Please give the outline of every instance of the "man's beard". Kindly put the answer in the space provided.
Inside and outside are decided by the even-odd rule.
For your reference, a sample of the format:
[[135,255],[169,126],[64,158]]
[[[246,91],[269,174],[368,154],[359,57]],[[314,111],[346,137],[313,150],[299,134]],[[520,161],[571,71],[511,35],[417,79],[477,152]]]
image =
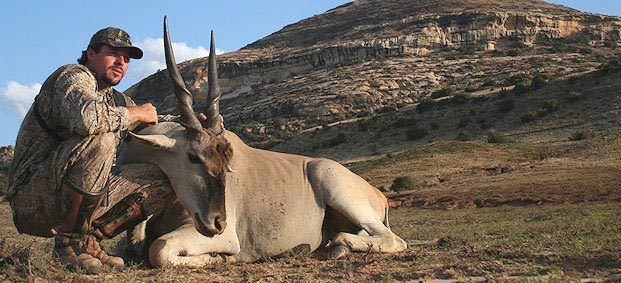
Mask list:
[[103,82],[108,85],[112,87],[113,86],[115,86],[119,84],[121,80],[119,79],[118,81],[114,82],[109,78],[107,76],[103,76],[102,79]]
[[114,86],[118,85],[121,81],[123,77],[123,76],[117,81],[116,82],[112,81],[112,79],[105,74],[101,76],[101,80],[106,84],[111,87]]

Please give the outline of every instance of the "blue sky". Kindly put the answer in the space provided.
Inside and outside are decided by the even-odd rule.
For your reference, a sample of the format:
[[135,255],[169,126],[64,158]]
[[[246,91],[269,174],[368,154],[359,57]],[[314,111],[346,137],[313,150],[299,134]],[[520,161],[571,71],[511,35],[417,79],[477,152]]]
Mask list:
[[[20,123],[42,83],[55,69],[62,65],[75,62],[95,31],[112,25],[130,32],[134,43],[142,47],[145,52],[145,58],[131,62],[128,73],[117,89],[122,91],[163,66],[161,44],[163,15],[168,15],[171,34],[178,62],[207,55],[209,32],[212,28],[216,34],[216,41],[219,52],[235,51],[250,43],[279,30],[284,26],[326,11],[349,1],[345,0],[274,0],[252,1],[202,1],[198,0],[178,1],[143,0],[121,1],[55,1],[15,0],[4,2],[0,14],[0,37],[3,43],[0,47],[0,59],[4,66],[0,70],[0,145],[13,145]],[[621,0],[555,0],[551,2],[589,12],[621,16]]]

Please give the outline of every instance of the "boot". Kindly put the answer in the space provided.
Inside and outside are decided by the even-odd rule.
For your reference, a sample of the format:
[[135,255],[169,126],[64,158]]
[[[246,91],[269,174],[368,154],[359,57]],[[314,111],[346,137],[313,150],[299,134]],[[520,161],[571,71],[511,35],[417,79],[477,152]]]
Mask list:
[[101,261],[89,254],[84,252],[83,245],[84,235],[79,233],[74,233],[74,231],[81,209],[84,196],[63,184],[62,192],[63,196],[61,211],[60,224],[57,230],[57,234],[55,237],[53,253],[53,257],[62,265],[73,271],[83,270],[87,273],[92,274],[97,274],[101,271],[102,265]]
[[85,242],[85,252],[95,258],[100,260],[104,264],[108,265],[116,269],[124,269],[124,262],[123,258],[114,256],[109,256],[101,246],[99,242],[99,239],[92,235],[88,235]]
[[124,261],[121,257],[109,256],[101,246],[100,243],[101,238],[96,238],[91,234],[92,228],[91,217],[94,211],[100,206],[101,202],[105,200],[105,191],[102,191],[99,195],[90,193],[82,192],[88,194],[84,198],[82,209],[84,213],[80,215],[79,221],[81,221],[80,234],[85,235],[83,245],[83,252],[84,252],[100,260],[102,264],[108,265],[116,269],[122,269],[124,266]]
[[89,232],[89,238],[87,242],[89,247],[88,253],[101,260],[102,263],[109,264],[118,268],[123,268],[123,262],[121,258],[108,256],[101,247],[98,242],[104,238],[112,238],[122,232],[146,219],[141,206],[144,198],[141,194],[134,194],[127,197],[124,201],[119,203],[99,218],[92,223],[94,228]]

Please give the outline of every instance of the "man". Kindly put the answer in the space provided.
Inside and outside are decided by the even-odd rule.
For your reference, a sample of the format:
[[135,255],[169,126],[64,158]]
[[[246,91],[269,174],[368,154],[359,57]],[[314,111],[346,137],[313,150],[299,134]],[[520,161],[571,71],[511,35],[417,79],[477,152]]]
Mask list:
[[117,148],[127,131],[139,124],[152,125],[158,122],[156,108],[149,103],[138,106],[128,97],[112,88],[119,83],[127,72],[130,59],[141,59],[143,51],[132,45],[130,36],[121,29],[111,27],[100,30],[93,35],[88,46],[76,64],[62,66],[46,80],[24,120],[18,134],[10,176],[7,197],[11,204],[15,226],[22,233],[55,238],[53,255],[59,263],[73,270],[82,269],[89,273],[99,273],[103,263],[121,269],[124,265],[123,258],[108,256],[97,242],[104,236],[112,237],[120,231],[163,209],[164,202],[172,196],[172,191],[166,177],[155,166],[146,164],[132,165],[113,168]]

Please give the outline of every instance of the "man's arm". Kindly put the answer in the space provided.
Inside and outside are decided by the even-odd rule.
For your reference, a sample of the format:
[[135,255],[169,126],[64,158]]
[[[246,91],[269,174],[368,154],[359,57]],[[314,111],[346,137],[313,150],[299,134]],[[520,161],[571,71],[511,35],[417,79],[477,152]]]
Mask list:
[[55,92],[56,97],[52,100],[57,102],[58,112],[60,120],[59,123],[67,128],[71,132],[83,136],[126,130],[129,126],[131,121],[128,109],[124,107],[114,107],[103,101],[97,95],[97,91],[96,81],[86,67],[75,65],[67,68],[59,77],[54,84]]
[[151,103],[147,103],[139,106],[133,106],[127,107],[129,112],[130,118],[131,123],[141,123],[147,125],[154,125],[158,123],[158,117],[156,109]]

